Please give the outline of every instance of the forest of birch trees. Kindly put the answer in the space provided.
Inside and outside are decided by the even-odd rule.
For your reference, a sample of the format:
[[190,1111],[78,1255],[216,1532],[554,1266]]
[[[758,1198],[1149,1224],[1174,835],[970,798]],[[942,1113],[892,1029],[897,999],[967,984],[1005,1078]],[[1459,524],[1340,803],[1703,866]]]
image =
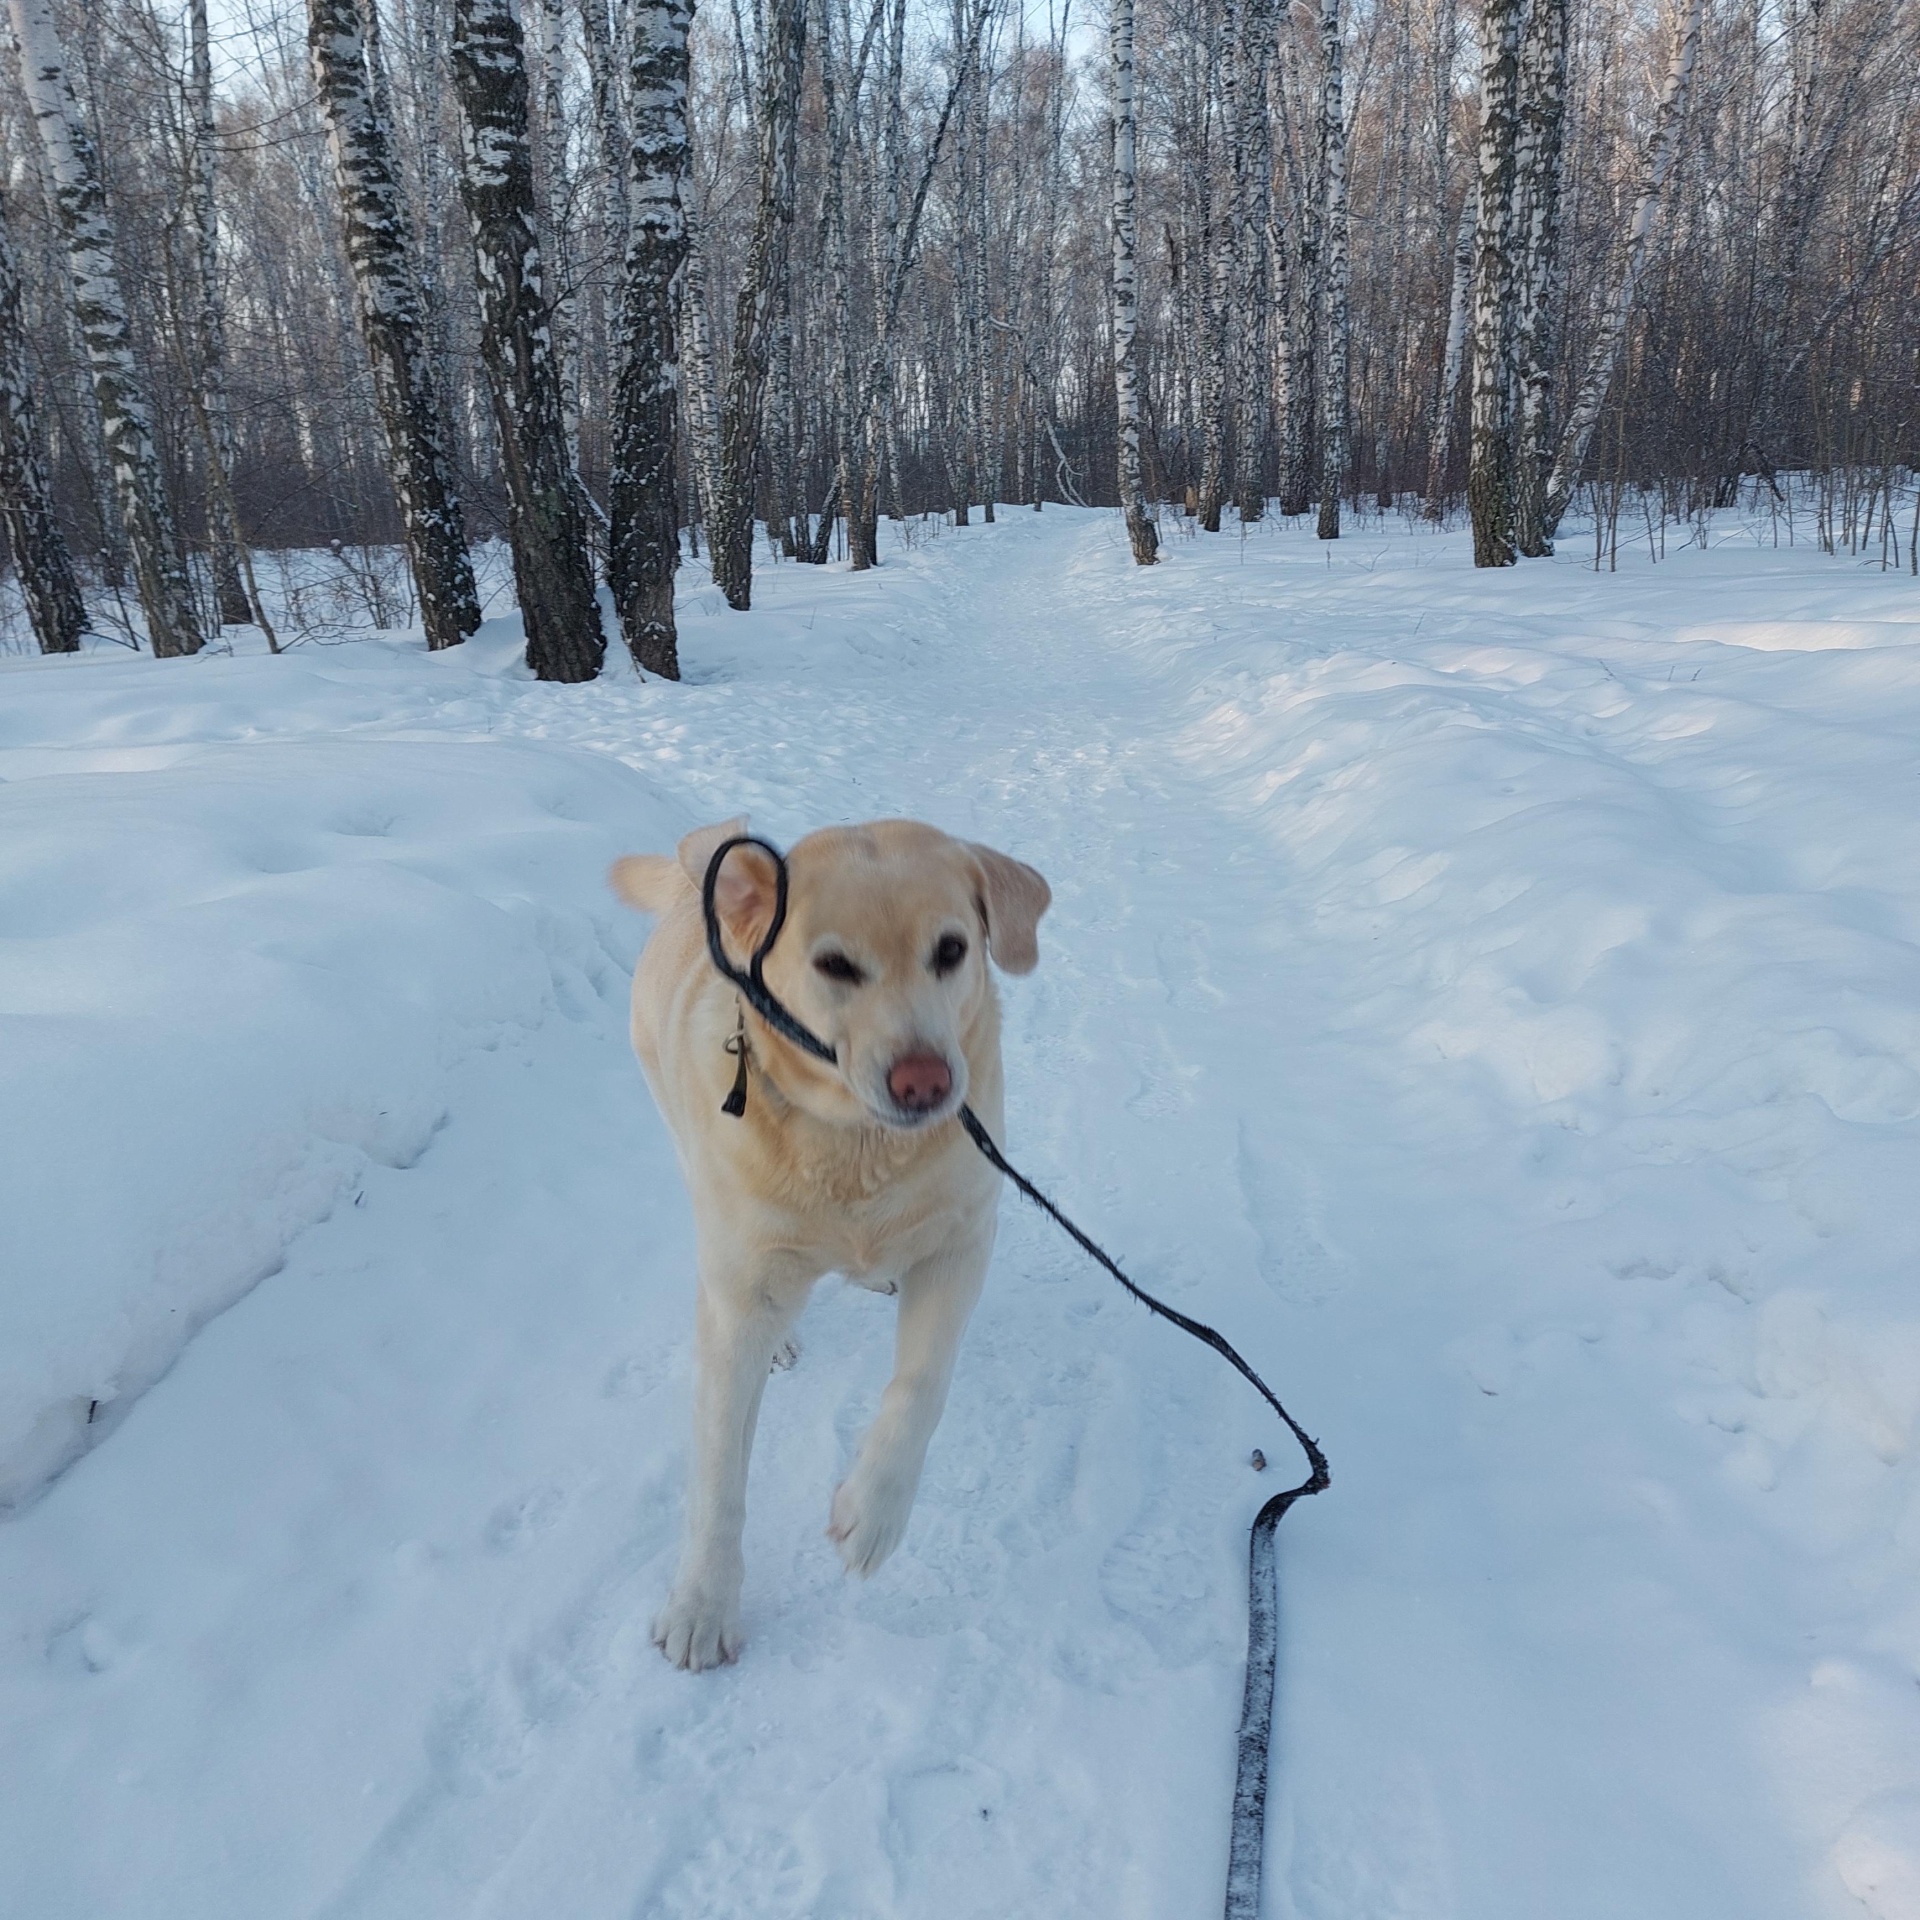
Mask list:
[[1380,514],[1472,527],[1472,564],[1523,567],[1580,527],[1596,558],[1625,501],[1682,527],[1735,504],[1796,515],[1801,536],[1920,571],[1920,0],[705,0],[195,0],[6,0],[0,127],[0,477],[8,619],[50,652],[95,632],[177,656],[246,625],[277,649],[317,631],[317,589],[446,648],[476,631],[490,578],[519,608],[535,673],[578,682],[623,644],[646,672],[676,676],[675,573],[696,558],[735,609],[771,565],[880,564],[882,521],[977,520],[1064,502],[1119,510],[1136,561],[1276,515],[1327,541]]

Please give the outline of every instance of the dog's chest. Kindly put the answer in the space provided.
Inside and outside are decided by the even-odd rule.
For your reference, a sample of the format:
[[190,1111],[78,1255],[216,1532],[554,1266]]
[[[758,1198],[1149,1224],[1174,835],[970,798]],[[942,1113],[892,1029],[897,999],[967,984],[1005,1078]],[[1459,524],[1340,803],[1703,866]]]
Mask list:
[[950,1217],[933,1217],[923,1210],[908,1218],[895,1217],[882,1222],[843,1216],[832,1222],[822,1239],[822,1251],[830,1256],[833,1268],[854,1284],[882,1294],[895,1293],[900,1276],[950,1238],[954,1227]]
[[807,1222],[811,1237],[838,1270],[856,1282],[889,1292],[896,1275],[931,1251],[953,1227],[951,1199],[932,1164],[931,1142],[876,1130],[834,1140],[830,1152],[795,1152],[785,1161],[782,1199]]
[[795,1152],[790,1171],[798,1197],[815,1205],[837,1209],[850,1215],[873,1215],[876,1222],[898,1209],[905,1189],[917,1184],[911,1178],[917,1162],[925,1161],[924,1142],[911,1138],[874,1129],[841,1130],[828,1151],[819,1151],[817,1141],[805,1142],[817,1150]]

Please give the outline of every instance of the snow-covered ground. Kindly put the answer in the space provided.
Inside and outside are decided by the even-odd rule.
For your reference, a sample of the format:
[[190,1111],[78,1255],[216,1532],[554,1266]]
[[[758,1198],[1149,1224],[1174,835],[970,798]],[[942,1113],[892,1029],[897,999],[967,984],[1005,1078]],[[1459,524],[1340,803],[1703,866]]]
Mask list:
[[1916,1920],[1920,1907],[1920,591],[1909,578],[1738,539],[1596,576],[1580,557],[1476,575],[1459,536],[1366,529],[1327,549],[1298,527],[1171,544],[1142,575],[1109,515],[1049,511],[898,546],[877,573],[774,569],[742,618],[688,574],[684,684],[534,685],[503,621],[451,657],[399,638],[167,664],[114,653],[0,664],[0,1485],[0,1911],[37,1920],[681,1916],[728,1920],[1194,1915],[1219,1910],[1243,1639],[1245,1523],[1295,1458],[1216,1359],[1147,1317],[1013,1201],[906,1544],[870,1584],[847,1583],[823,1531],[828,1493],[886,1378],[891,1305],[829,1281],[767,1398],[753,1476],[743,1661],[700,1678],[670,1671],[646,1639],[675,1546],[689,1391],[691,1229],[668,1143],[624,1044],[624,975],[645,929],[603,891],[605,862],[741,809],[782,840],[822,823],[907,812],[1008,848],[1053,881],[1040,972],[1006,989],[1012,1151],[1140,1277],[1233,1337],[1329,1447],[1335,1486],[1282,1528],[1283,1650],[1266,1912],[1299,1920]]

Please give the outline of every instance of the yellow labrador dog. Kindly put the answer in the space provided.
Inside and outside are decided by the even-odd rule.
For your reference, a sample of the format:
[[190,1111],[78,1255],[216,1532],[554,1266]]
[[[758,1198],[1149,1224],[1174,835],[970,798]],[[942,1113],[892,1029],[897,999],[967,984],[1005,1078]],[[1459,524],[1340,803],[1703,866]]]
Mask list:
[[[626,902],[660,917],[633,977],[632,1041],[675,1140],[699,1233],[694,1440],[682,1563],[652,1635],[671,1663],[698,1671],[735,1658],[741,1645],[742,1530],[749,1458],[768,1369],[815,1281],[829,1270],[899,1298],[895,1371],[853,1466],[833,1497],[829,1530],[849,1571],[869,1575],[899,1544],[995,1237],[998,1179],[953,1118],[966,1102],[998,1141],[1003,1097],[997,1000],[987,961],[1016,974],[1037,964],[1036,927],[1051,898],[1043,876],[1008,856],[911,821],[888,821],[812,833],[791,849],[789,916],[764,972],[772,995],[835,1050],[835,1065],[819,1061],[765,1026],[709,961],[699,892],[714,850],[745,828],[737,820],[690,833],[674,856],[632,856],[615,863],[610,881]],[[715,902],[732,957],[743,965],[773,921],[776,871],[762,850],[742,845],[726,857]],[[747,1085],[744,1113],[722,1111],[743,1048]]]

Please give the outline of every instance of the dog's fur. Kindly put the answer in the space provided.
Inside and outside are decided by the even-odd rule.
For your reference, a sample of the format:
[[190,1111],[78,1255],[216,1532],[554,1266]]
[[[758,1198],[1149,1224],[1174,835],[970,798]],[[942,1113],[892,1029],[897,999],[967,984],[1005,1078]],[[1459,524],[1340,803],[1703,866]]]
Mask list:
[[[711,965],[699,890],[714,849],[745,827],[737,820],[690,833],[673,856],[633,856],[615,863],[610,880],[623,900],[660,917],[633,977],[632,1040],[676,1145],[699,1230],[694,1441],[682,1564],[653,1636],[672,1664],[696,1670],[734,1659],[740,1647],[741,1532],[749,1456],[766,1376],[814,1282],[829,1270],[899,1298],[895,1372],[851,1469],[833,1497],[829,1530],[849,1571],[871,1574],[901,1539],[964,1329],[983,1282],[995,1232],[998,1179],[953,1118],[965,1101],[998,1139],[1003,1131],[998,1002],[986,960],[1017,974],[1037,964],[1036,925],[1051,899],[1043,877],[1010,857],[909,821],[818,831],[791,849],[789,917],[764,972],[772,994],[837,1052],[830,1067],[771,1032]],[[728,854],[715,897],[730,952],[743,964],[770,926],[775,894],[773,862],[748,845]],[[923,1112],[906,1109],[891,1090],[913,1062],[944,1061],[952,1086]],[[737,1065],[728,1049],[743,1015],[750,1075],[744,1116],[721,1111]]]

